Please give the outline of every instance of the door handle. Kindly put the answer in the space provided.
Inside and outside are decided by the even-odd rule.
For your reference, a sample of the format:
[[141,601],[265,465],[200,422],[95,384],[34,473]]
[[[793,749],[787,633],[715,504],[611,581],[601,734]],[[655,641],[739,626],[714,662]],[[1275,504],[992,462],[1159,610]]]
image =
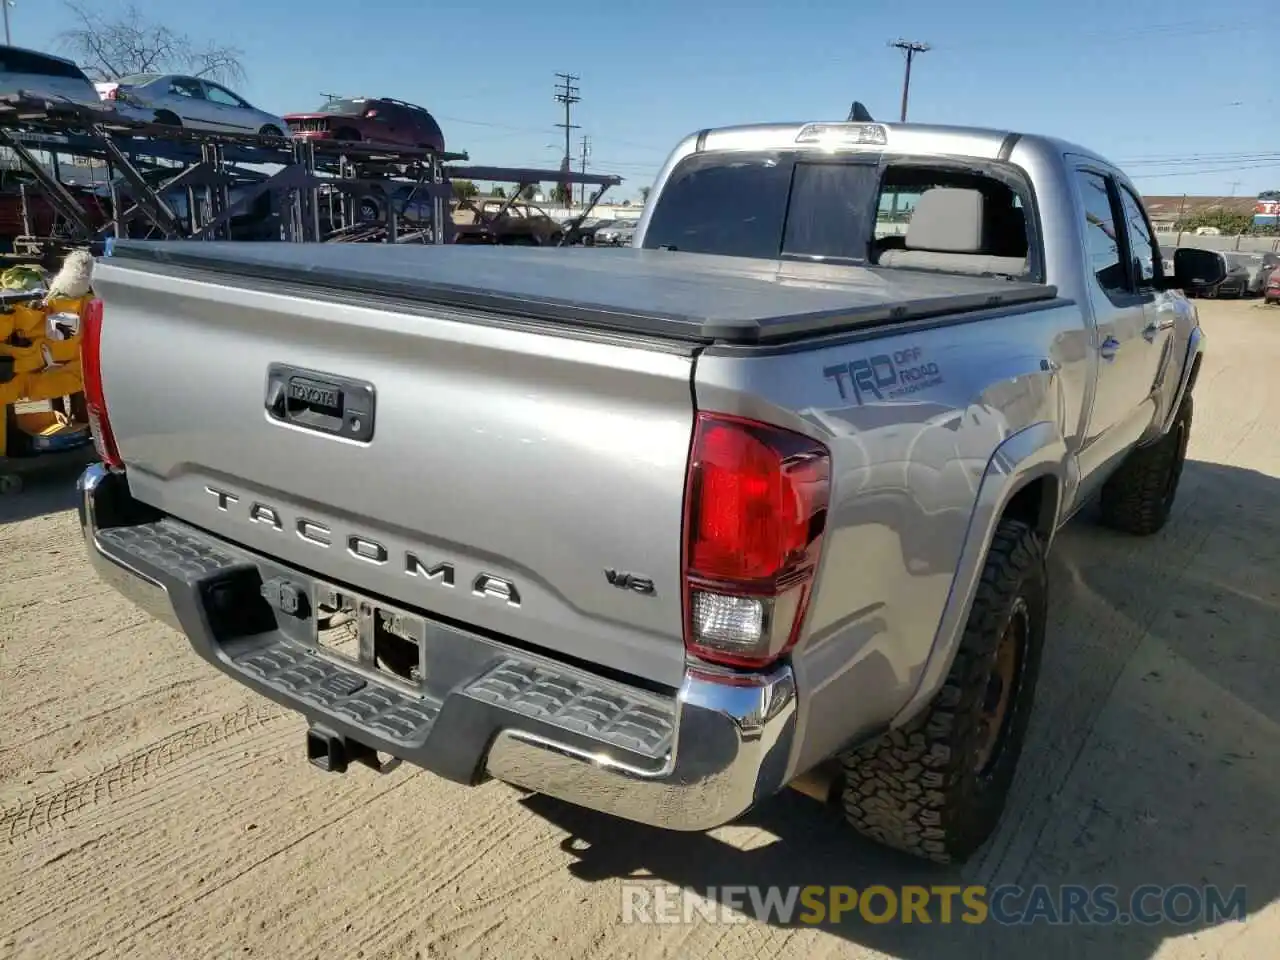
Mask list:
[[1121,344],[1116,338],[1109,336],[1102,342],[1099,348],[1100,355],[1107,360],[1113,360]]
[[1153,342],[1158,334],[1163,331],[1174,327],[1175,321],[1171,318],[1151,322],[1143,329],[1143,338],[1149,342]]

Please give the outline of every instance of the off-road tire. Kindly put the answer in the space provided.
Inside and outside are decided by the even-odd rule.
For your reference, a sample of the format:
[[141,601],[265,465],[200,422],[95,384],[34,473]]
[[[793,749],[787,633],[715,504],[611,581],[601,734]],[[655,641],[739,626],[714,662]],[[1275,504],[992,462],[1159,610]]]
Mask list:
[[1187,395],[1168,433],[1155,442],[1133,450],[1103,486],[1101,494],[1101,515],[1103,523],[1112,529],[1138,536],[1147,536],[1158,532],[1167,522],[1173,506],[1183,468],[1193,417],[1193,399]]
[[[963,862],[987,840],[1000,820],[1023,744],[1034,698],[1046,627],[1048,586],[1044,546],[1039,536],[1024,522],[1002,519],[994,536],[957,654],[944,685],[927,708],[906,724],[843,756],[841,800],[847,822],[866,837],[898,850],[940,863]],[[1015,617],[1025,618],[1025,633],[1017,652],[1010,697],[987,761],[981,767],[978,762],[984,744],[989,744],[983,712],[1002,637]]]

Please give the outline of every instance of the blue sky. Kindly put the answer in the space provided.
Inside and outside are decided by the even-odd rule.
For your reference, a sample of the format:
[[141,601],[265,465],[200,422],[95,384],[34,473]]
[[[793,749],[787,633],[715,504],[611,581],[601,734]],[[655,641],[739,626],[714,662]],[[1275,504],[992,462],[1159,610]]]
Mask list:
[[[680,137],[702,127],[753,121],[844,118],[851,100],[861,99],[877,118],[896,119],[901,95],[902,55],[887,44],[899,36],[932,43],[913,71],[910,116],[912,120],[989,126],[1055,134],[1084,144],[1121,163],[1146,194],[1250,194],[1280,186],[1280,62],[1275,5],[1267,0],[1076,0],[1070,4],[1014,0],[918,0],[911,4],[862,4],[829,0],[652,0],[633,6],[614,0],[541,4],[497,0],[475,5],[383,0],[231,0],[185,5],[166,0],[135,0],[139,11],[197,39],[217,39],[241,48],[248,78],[238,91],[264,109],[284,112],[314,108],[324,92],[392,96],[422,104],[439,118],[451,148],[467,150],[475,163],[555,166],[563,149],[560,108],[553,100],[554,72],[578,73],[582,99],[573,118],[592,139],[591,169],[627,178],[618,196],[635,196]],[[59,0],[19,0],[10,13],[14,44],[49,50],[72,19]],[[109,11],[116,0],[89,0]]]

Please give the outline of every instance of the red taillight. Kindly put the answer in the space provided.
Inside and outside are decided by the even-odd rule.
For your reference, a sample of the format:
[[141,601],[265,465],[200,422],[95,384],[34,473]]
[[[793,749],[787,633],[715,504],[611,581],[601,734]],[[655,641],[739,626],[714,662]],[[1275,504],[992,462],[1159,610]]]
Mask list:
[[92,299],[83,308],[81,318],[82,329],[81,362],[86,407],[96,450],[103,463],[112,468],[123,468],[124,464],[117,448],[108,417],[101,374],[100,351],[103,316],[102,300]]
[[684,538],[686,649],[703,660],[745,667],[766,666],[787,651],[798,639],[819,554],[830,494],[830,456],[826,446],[802,434],[738,417],[704,413],[697,416],[688,473]]

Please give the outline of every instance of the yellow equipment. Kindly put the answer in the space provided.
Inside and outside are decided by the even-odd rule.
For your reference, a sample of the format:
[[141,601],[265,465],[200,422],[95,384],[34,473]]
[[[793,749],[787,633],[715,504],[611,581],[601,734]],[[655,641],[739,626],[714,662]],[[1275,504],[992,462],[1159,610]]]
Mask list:
[[[0,314],[0,414],[0,492],[12,491],[21,486],[15,474],[6,472],[5,463],[13,464],[11,445],[17,438],[11,432],[11,427],[22,433],[23,446],[30,450],[57,449],[63,441],[87,437],[87,426],[66,414],[82,408],[83,382],[80,355],[82,333],[77,322],[59,331],[53,318],[58,314],[70,314],[78,318],[89,296],[70,300],[56,299],[44,304],[38,302],[16,303]],[[16,404],[51,400],[66,407],[65,413],[17,413],[14,408]],[[70,404],[63,404],[64,398],[70,398]]]

